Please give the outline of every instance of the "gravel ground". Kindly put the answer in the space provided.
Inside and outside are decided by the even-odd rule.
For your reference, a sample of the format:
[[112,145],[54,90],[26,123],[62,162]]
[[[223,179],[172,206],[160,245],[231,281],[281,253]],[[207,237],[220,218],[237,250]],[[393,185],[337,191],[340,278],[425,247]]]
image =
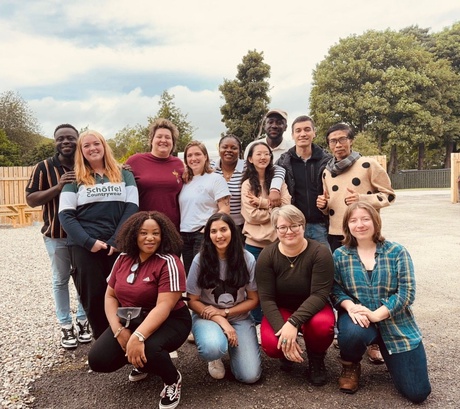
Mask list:
[[[127,380],[130,367],[125,367],[113,374],[98,374],[89,372],[85,360],[90,346],[84,345],[71,352],[59,348],[59,330],[54,316],[49,262],[40,234],[39,225],[18,229],[0,228],[0,312],[0,351],[1,367],[0,408],[60,408],[77,409],[99,407],[112,408],[157,406],[162,385],[159,378],[150,377],[134,385]],[[460,399],[460,365],[456,362],[460,337],[457,320],[460,315],[460,286],[458,278],[460,259],[460,204],[451,205],[449,190],[433,191],[398,191],[396,204],[382,211],[385,236],[406,246],[413,257],[417,276],[417,298],[414,308],[417,319],[423,333],[433,391],[421,408],[456,408]],[[263,357],[263,378],[255,385],[243,385],[235,381],[228,370],[224,380],[216,381],[207,374],[206,364],[198,359],[194,345],[186,343],[179,351],[177,366],[184,376],[181,408],[200,408],[217,406],[221,408],[373,408],[403,408],[415,406],[395,392],[385,366],[375,366],[363,361],[363,372],[360,389],[354,396],[338,392],[337,384],[340,368],[337,361],[338,351],[331,346],[326,360],[330,381],[326,386],[319,388],[309,386],[305,379],[305,365],[296,365],[292,374],[286,374],[278,370],[278,361]],[[228,369],[228,359],[223,361]]]

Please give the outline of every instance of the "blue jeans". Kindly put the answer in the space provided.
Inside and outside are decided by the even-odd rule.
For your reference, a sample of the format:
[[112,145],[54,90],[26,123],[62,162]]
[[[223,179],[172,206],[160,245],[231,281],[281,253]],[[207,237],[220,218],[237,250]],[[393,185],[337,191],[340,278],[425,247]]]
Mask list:
[[194,258],[200,251],[204,236],[204,234],[199,232],[193,232],[189,233],[185,232],[181,232],[181,237],[183,241],[182,256],[183,262],[185,269],[187,276]]
[[431,392],[431,387],[428,376],[426,355],[422,341],[415,349],[408,351],[399,353],[389,354],[380,334],[378,327],[372,323],[367,329],[355,324],[344,310],[339,310],[338,327],[338,340],[341,358],[345,361],[352,362],[360,362],[365,351],[368,345],[377,343],[378,344],[396,389],[403,395],[411,401],[415,403],[420,403],[424,401]]
[[261,356],[254,323],[251,317],[231,323],[237,334],[238,340],[238,347],[229,347],[227,338],[222,329],[218,324],[210,320],[203,319],[195,313],[192,313],[192,330],[200,357],[208,362],[220,359],[228,352],[230,359],[231,370],[237,380],[241,382],[250,384],[255,382],[261,377]]
[[[260,303],[251,311],[251,315],[254,320],[255,324],[257,325],[261,324],[263,316],[263,311],[262,311]],[[245,249],[251,253],[255,258],[257,260],[263,248],[258,247],[247,244],[244,245]]]
[[[71,266],[69,250],[66,245],[66,239],[55,239],[43,236],[45,245],[51,262],[53,295],[55,303],[55,312],[60,325],[68,325],[72,323],[72,319],[70,307],[69,285]],[[76,316],[78,320],[86,321],[86,315],[84,310],[77,295],[78,306]]]
[[308,223],[308,221],[307,220],[306,228],[304,233],[304,237],[310,239],[315,240],[323,244],[324,244],[330,249],[329,243],[327,238],[328,236],[328,231],[327,227],[325,223]]

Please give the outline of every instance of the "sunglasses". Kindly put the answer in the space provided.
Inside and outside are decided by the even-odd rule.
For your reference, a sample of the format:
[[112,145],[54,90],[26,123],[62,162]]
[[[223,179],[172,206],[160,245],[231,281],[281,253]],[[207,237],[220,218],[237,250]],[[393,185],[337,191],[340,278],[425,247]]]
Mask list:
[[126,281],[128,282],[126,283],[132,284],[134,283],[137,277],[139,266],[139,262],[135,262],[137,263],[133,264],[130,270],[131,270],[131,272],[128,276]]

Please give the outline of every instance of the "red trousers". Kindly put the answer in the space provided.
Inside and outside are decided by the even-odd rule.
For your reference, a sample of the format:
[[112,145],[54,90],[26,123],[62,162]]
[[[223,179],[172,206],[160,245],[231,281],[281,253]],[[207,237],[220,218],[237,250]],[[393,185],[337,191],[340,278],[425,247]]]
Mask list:
[[[324,308],[316,314],[308,321],[303,324],[301,328],[305,343],[307,349],[315,353],[324,353],[329,347],[333,341],[335,318],[333,310],[330,304],[326,304]],[[264,315],[261,325],[261,347],[268,356],[274,358],[283,358],[282,350],[277,348],[278,342],[278,338]],[[289,311],[285,309],[280,309],[280,313],[285,321],[292,315],[293,311]]]

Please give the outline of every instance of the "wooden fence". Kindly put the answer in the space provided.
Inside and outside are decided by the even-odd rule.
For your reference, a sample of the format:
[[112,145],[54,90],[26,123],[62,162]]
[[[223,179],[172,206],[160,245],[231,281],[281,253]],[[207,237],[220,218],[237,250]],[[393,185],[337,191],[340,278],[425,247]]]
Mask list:
[[367,156],[374,159],[387,171],[387,166],[386,155],[376,155],[372,156]]
[[27,225],[31,225],[34,221],[42,222],[42,211],[41,207],[31,208],[26,204],[25,195],[25,189],[30,177],[33,167],[0,167],[0,225],[13,225],[13,227],[19,227]]

